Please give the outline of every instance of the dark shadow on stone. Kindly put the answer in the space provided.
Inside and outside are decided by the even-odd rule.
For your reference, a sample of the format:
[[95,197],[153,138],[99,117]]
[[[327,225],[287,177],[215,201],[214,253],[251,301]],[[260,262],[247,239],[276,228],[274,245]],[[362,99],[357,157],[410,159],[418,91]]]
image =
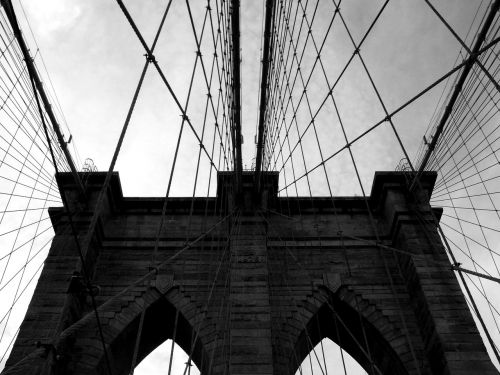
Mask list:
[[[362,366],[367,373],[372,374],[370,358],[383,375],[409,375],[400,359],[380,332],[354,309],[335,295],[330,295],[328,301],[324,303],[306,325],[306,329],[302,332],[295,346],[295,353],[291,359],[291,364],[290,368],[294,369],[293,374],[298,370],[299,366],[316,345],[325,338],[329,338],[343,349]],[[365,345],[368,341],[369,351]],[[316,354],[321,358],[321,353]]]

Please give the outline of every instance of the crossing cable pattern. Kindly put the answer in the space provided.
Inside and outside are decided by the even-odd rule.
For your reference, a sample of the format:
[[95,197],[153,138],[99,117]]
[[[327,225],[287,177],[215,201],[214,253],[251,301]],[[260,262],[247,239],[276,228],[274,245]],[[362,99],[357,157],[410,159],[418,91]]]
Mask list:
[[[0,182],[0,248],[0,298],[3,302],[0,308],[0,365],[3,366],[14,340],[53,237],[52,225],[47,214],[47,207],[62,204],[54,175],[55,170],[69,171],[70,167],[55,133],[51,126],[44,132],[44,122],[50,124],[51,120],[35,90],[21,48],[8,20],[6,9],[2,6],[0,10]],[[37,49],[31,58],[36,62],[42,58]],[[48,100],[56,104],[55,96],[48,93]],[[49,150],[49,141],[52,145],[53,156]],[[59,119],[64,119],[64,115],[59,111]]]
[[[279,242],[285,244],[285,253],[281,253],[275,249],[270,253],[269,262],[276,266],[277,271],[278,284],[288,292],[287,298],[292,300],[294,305],[298,307],[300,303],[294,297],[290,283],[286,276],[287,272],[297,268],[306,275],[306,277],[312,279],[312,275],[309,272],[298,259],[297,253],[292,250],[280,236],[280,228],[272,223],[264,216],[266,212],[258,212],[268,225],[270,238],[278,238]],[[325,359],[323,340],[315,347],[311,338],[312,334],[306,326],[304,321],[300,318],[300,323],[304,331],[308,348],[311,352],[301,364],[299,360],[299,355],[294,348],[293,354],[295,361],[298,365],[298,370],[300,374],[307,373],[313,374],[315,370],[323,374],[328,373],[328,369],[333,362],[331,351],[328,356],[329,358],[328,365]],[[370,353],[368,342],[366,340],[365,326],[362,321],[360,312],[358,315],[360,325],[365,341],[359,342],[346,325],[338,315],[335,309],[331,303],[327,301],[327,306],[333,316],[335,324],[341,361],[343,365],[344,373],[348,374],[344,357],[352,358],[342,349],[342,340],[339,334],[338,325],[342,325],[363,354],[365,358],[371,365],[371,373],[381,374],[380,369],[375,365]],[[318,320],[317,327],[320,337],[323,328]],[[290,213],[290,207],[280,207],[281,211]],[[323,362],[317,353],[320,349]],[[312,252],[316,250],[311,246],[308,250]],[[351,365],[348,369],[353,370],[356,366]],[[271,216],[277,214],[277,212],[270,212]],[[296,344],[287,337],[292,345]],[[292,235],[293,242],[296,241],[295,236]],[[329,346],[328,350],[334,349]],[[347,256],[345,260],[348,265]],[[306,367],[305,371],[301,368]],[[359,367],[356,371],[360,371]]]
[[[232,73],[230,61],[222,59],[222,69],[216,71],[219,78],[219,89],[218,106],[216,112],[211,90],[214,66],[219,68],[218,53],[217,48],[227,48],[227,43],[224,45],[221,38],[222,30],[221,24],[226,20],[234,19],[228,15],[228,3],[222,2],[216,5],[217,10],[222,10],[217,12],[218,22],[217,33],[217,37],[214,37],[214,26],[211,14],[212,9],[209,2],[207,6],[200,35],[194,24],[193,16],[188,1],[186,4],[196,44],[196,56],[185,106],[183,109],[180,106],[179,100],[173,91],[167,79],[152,52],[146,44],[139,30],[123,2],[117,1],[124,14],[134,30],[141,43],[146,50],[148,62],[152,63],[156,68],[161,78],[182,114],[182,123],[179,131],[178,142],[175,151],[173,165],[170,174],[168,185],[156,238],[156,242],[153,254],[153,262],[157,255],[159,236],[162,230],[162,225],[166,210],[175,168],[175,164],[179,150],[182,135],[185,122],[190,127],[199,144],[200,152],[208,156],[210,176],[212,175],[212,170],[219,171],[212,158],[216,140],[215,133],[214,134],[212,145],[212,151],[210,154],[204,144],[203,139],[205,132],[207,120],[207,115],[212,109],[212,114],[215,118],[215,127],[221,140],[219,150],[219,169],[221,160],[222,152],[224,152],[224,161],[227,168],[229,158],[233,161],[238,158],[238,150],[234,143],[240,141],[237,126],[235,119],[238,115],[234,115],[234,109],[232,116],[226,114],[230,112],[224,108],[224,104],[239,107],[234,102],[234,93],[228,90],[234,83],[235,79],[231,75]],[[205,114],[201,134],[201,139],[199,134],[195,129],[190,119],[187,115],[187,106],[190,99],[193,82],[199,61],[203,72],[203,76],[206,86],[208,99],[206,103]],[[212,70],[209,81],[201,47],[204,31],[211,29],[213,38],[213,51]],[[225,133],[227,140],[223,142],[221,133],[217,123],[219,110],[220,106],[224,125],[226,129]],[[138,348],[141,337],[141,331],[146,312],[143,310],[141,314],[140,327],[136,339],[134,358],[136,358]],[[193,200],[196,189],[200,167],[200,157],[198,157],[193,193]],[[233,162],[230,169],[241,171],[241,164],[238,168]],[[205,28],[208,19],[210,22],[211,28]],[[197,336],[192,345],[193,350],[196,345]],[[227,22],[226,31],[230,30],[230,24]],[[133,373],[135,364],[136,363],[132,363],[131,373]],[[101,192],[101,197],[105,191],[106,185]],[[113,163],[116,158],[119,148],[118,146]],[[222,51],[222,56],[227,56],[226,52]],[[207,192],[210,193],[210,184]],[[187,365],[191,362],[190,356]],[[123,132],[120,140],[123,140]],[[130,111],[127,120],[130,118]],[[230,133],[231,138],[227,137]],[[110,173],[113,167],[110,167]],[[217,272],[214,277],[217,278]],[[169,364],[169,373],[171,368]],[[222,87],[226,88],[225,92]],[[171,351],[173,353],[173,345]]]
[[[375,34],[386,7],[392,7],[388,1],[383,2],[362,31],[357,43],[342,9],[342,2],[299,1],[295,2],[276,1],[272,10],[272,30],[268,53],[272,62],[267,71],[263,69],[261,98],[267,97],[267,105],[261,114],[265,119],[259,126],[259,140],[263,138],[262,155],[257,145],[257,160],[262,157],[262,170],[280,170],[280,193],[285,196],[317,195],[319,191],[332,197],[335,191],[353,191],[364,196],[368,179],[365,173],[359,171],[359,159],[365,159],[366,147],[355,145],[382,132],[385,142],[399,152],[406,162],[403,170],[410,171],[421,165],[424,148],[414,164],[399,133],[395,115],[400,113],[443,82],[448,82],[444,90],[451,90],[457,83],[450,83],[457,72],[472,64],[472,72],[460,93],[458,103],[454,106],[444,134],[432,156],[427,170],[438,170],[440,174],[432,200],[433,205],[444,207],[442,228],[458,259],[464,259],[464,268],[484,278],[467,276],[475,303],[479,304],[484,333],[494,338],[489,339],[491,353],[496,353],[499,340],[498,331],[498,300],[494,292],[496,285],[487,280],[498,280],[498,252],[494,245],[499,230],[497,189],[493,186],[498,175],[498,154],[495,133],[498,128],[498,14],[495,1],[477,11],[480,22],[474,18],[474,28],[479,31],[489,13],[495,16],[486,39],[477,46],[477,54],[470,54],[471,50],[429,0],[425,2],[436,18],[459,42],[462,50],[452,69],[392,111],[386,105],[368,63],[363,57],[363,45],[370,42],[371,34]],[[348,80],[354,81],[352,70],[365,79],[382,108],[380,120],[376,121],[371,117],[372,127],[356,129],[352,114],[347,113],[340,100]],[[327,46],[335,39],[335,34],[344,33],[344,37],[352,43],[350,54],[344,52],[345,61],[333,70]],[[426,142],[431,138],[436,126],[430,126],[425,138]],[[445,109],[444,105],[430,123],[437,121]],[[358,180],[358,187],[351,183],[343,189],[346,180]],[[472,43],[477,35],[469,34],[467,42]],[[393,135],[381,129],[386,123]],[[452,267],[456,270],[462,265],[457,264]]]
[[[150,266],[155,267],[161,233],[164,229],[164,221],[168,205],[168,199],[176,165],[177,155],[179,149],[185,120],[183,117],[176,147],[176,150],[168,182],[167,191],[163,204],[161,216],[157,232]],[[216,55],[212,58],[210,78],[207,77],[207,72],[204,64],[201,60],[202,54],[197,52],[194,64],[187,97],[184,109],[186,112],[192,92],[193,82],[199,61],[202,66],[204,78],[206,82],[209,94],[213,81]],[[209,19],[210,8],[207,6],[200,34],[196,29],[195,23],[189,2],[186,2],[189,17],[198,50],[206,30],[210,31],[206,21]],[[201,146],[198,155],[193,191],[191,199],[191,206],[189,219],[189,223],[186,230],[186,242],[190,242],[191,230],[191,219],[193,212],[194,201],[197,187],[202,149]],[[136,360],[141,338],[142,329],[146,313],[144,307],[141,313],[139,329],[137,333],[133,358],[131,366],[130,373],[133,374],[136,364]],[[209,294],[204,311],[206,311],[211,299],[221,268],[222,261],[225,259],[228,248],[226,244],[212,282],[212,288]],[[186,370],[190,371],[191,357],[198,340],[197,335],[203,320],[200,320],[191,344],[192,349],[186,363]],[[171,346],[168,373],[172,371],[172,358],[174,350],[175,334],[177,330],[175,325],[174,330],[174,335]],[[206,114],[209,108],[210,96],[208,94],[205,111],[205,115],[201,137],[202,143],[205,134],[206,126]],[[232,138],[233,141],[240,136],[237,131],[232,131]],[[206,204],[204,216],[206,220],[208,213],[208,203]],[[211,173],[207,191],[207,198],[210,193]],[[166,16],[172,2],[169,2],[165,16]],[[222,215],[222,210],[214,210],[214,216],[217,211]],[[241,151],[241,143],[240,150],[235,150],[234,155]],[[220,168],[221,159],[219,157],[218,168]],[[235,115],[233,110],[232,118],[234,122]],[[176,312],[176,321],[179,319]],[[241,167],[234,167],[238,169],[241,171]],[[202,245],[201,252],[205,246]],[[235,124],[234,127],[239,126]]]
[[[299,76],[302,83],[302,87],[304,88],[303,94],[299,100],[299,104],[302,99],[305,96],[307,102],[310,116],[312,115],[309,101],[307,95],[302,74],[300,70],[300,62],[302,59],[304,53],[299,54],[300,60],[296,60],[298,68],[296,73],[295,79]],[[366,339],[366,334],[364,334],[365,339],[366,351],[361,343],[357,343],[362,351],[367,357],[368,362],[371,363],[371,373],[380,373],[380,370],[374,366],[373,360],[371,358],[370,354],[370,350],[367,344]],[[326,180],[332,201],[333,206],[335,209],[335,203],[332,195],[330,182],[325,169],[325,174]],[[302,21],[306,20],[305,21],[309,30],[309,35],[311,30],[311,24],[307,21],[307,16],[304,11],[304,9],[302,6],[302,11],[304,12],[302,17]],[[297,48],[293,43],[293,38],[291,38],[290,43],[293,49],[293,56],[297,59]],[[320,369],[322,373],[324,373],[321,365],[315,352],[314,348],[311,348],[318,363]],[[312,195],[311,186],[307,177],[309,194],[312,199]],[[313,372],[312,358],[311,360],[312,355],[309,356],[310,367],[310,371]],[[317,133],[315,127],[314,128],[318,145],[321,154],[321,148],[319,144]],[[313,12],[312,18],[314,19],[318,5],[316,2],[316,6]],[[344,369],[346,372],[344,361],[344,356],[341,348],[341,355],[342,361],[344,365]],[[296,127],[298,132],[298,126],[297,122],[292,120]],[[301,152],[303,158],[304,156],[304,151],[301,145]],[[364,331],[364,325],[360,320],[362,330]],[[294,111],[294,117],[295,115],[295,108],[292,101],[292,107]],[[296,257],[291,254],[291,258],[296,261]],[[335,315],[337,320],[337,316],[334,309],[332,311]],[[323,346],[321,341],[320,345],[321,349],[323,350]],[[316,53],[318,53],[318,57],[320,56],[316,47]],[[261,134],[259,132],[259,139],[261,138]],[[301,374],[303,370],[299,367]],[[292,96],[290,94],[289,99],[292,99]],[[286,29],[289,29],[288,25],[286,25]],[[286,267],[281,266],[280,269],[284,268]],[[312,37],[313,42],[314,44],[314,37]],[[281,109],[283,109],[283,105],[281,105]],[[321,331],[321,327],[317,328]],[[284,7],[281,7],[282,12]],[[288,82],[286,87],[289,87]],[[324,363],[325,367],[326,370],[326,363]],[[259,153],[259,146],[257,149]],[[307,329],[306,334],[308,337]],[[336,13],[333,15],[337,15],[337,11]],[[283,59],[281,56],[281,62]],[[305,166],[305,160],[304,162],[304,168]],[[331,27],[332,22],[330,22]],[[300,28],[303,26],[301,24]],[[259,158],[259,155],[256,156]],[[297,264],[300,266],[300,263]],[[262,99],[262,92],[261,97]],[[287,194],[288,197],[288,191]],[[337,222],[338,225],[338,219]],[[287,251],[290,252],[290,250]],[[262,116],[262,111],[261,114]],[[313,125],[314,127],[314,122]],[[261,125],[263,124],[258,124]],[[288,134],[288,129],[287,132]]]
[[[452,251],[457,259],[454,269],[464,268],[494,278],[499,277],[500,253],[496,245],[500,228],[498,178],[500,174],[499,153],[499,106],[500,94],[498,83],[500,79],[499,50],[497,45],[479,56],[477,63],[473,65],[453,105],[449,103],[452,98],[452,90],[447,96],[443,95],[426,132],[417,160],[419,166],[425,162],[425,155],[430,155],[425,170],[436,170],[440,174],[430,203],[444,208],[441,224]],[[486,329],[493,338],[497,352],[500,338],[499,321],[498,294],[495,290],[495,285],[482,278],[467,275],[466,281],[482,313]],[[499,35],[500,19],[498,12],[499,1],[491,3],[492,11],[497,10],[483,44],[486,44]],[[470,49],[460,40],[463,47],[457,59],[464,60],[470,55]],[[443,130],[437,141],[434,150],[430,149],[430,140],[434,139],[440,124]],[[437,10],[433,9],[437,16],[449,27],[445,19]],[[458,80],[457,76],[450,86],[455,88]],[[460,38],[454,33],[454,38]],[[449,117],[443,117],[448,113]]]
[[[191,79],[192,85],[195,75],[202,71],[205,88],[203,95],[206,99],[204,118],[195,125],[199,127],[195,129],[192,119],[187,114],[188,93],[186,106],[180,107],[180,102],[169,83],[151,49],[145,45],[147,54],[144,68],[113,159],[102,192],[106,190],[127,128],[148,67],[154,65],[178,108],[181,114],[182,122],[179,137],[180,142],[184,125],[190,128],[198,144],[199,152],[192,198],[202,190],[209,195],[214,194],[214,172],[221,170],[233,170],[235,157],[234,142],[235,137],[234,114],[230,115],[234,106],[233,79],[233,66],[231,62],[231,45],[227,42],[231,34],[231,22],[229,2],[221,1],[212,4],[209,0],[204,8],[203,27],[195,26],[195,22],[200,22],[199,14],[194,16],[189,8],[189,2],[184,5],[192,25],[196,52],[193,57],[196,61]],[[42,127],[26,71],[26,67],[2,12],[4,33],[2,37],[5,47],[1,52],[6,61],[2,65],[5,74],[2,79],[11,81],[11,85],[6,85],[5,95],[2,115],[10,117],[12,125],[2,121],[2,125],[11,138],[4,137],[5,143],[3,164],[15,170],[14,161],[20,164],[19,173],[31,178],[35,183],[28,184],[5,173],[1,177],[15,184],[15,188],[19,189],[35,185],[31,195],[20,195],[16,189],[7,196],[28,199],[29,208],[12,210],[13,204],[8,201],[3,215],[18,212],[24,213],[18,228],[7,231],[5,235],[18,233],[23,229],[36,225],[37,231],[33,239],[27,241],[8,253],[2,258],[5,262],[2,290],[7,290],[10,283],[14,284],[15,278],[20,274],[19,285],[13,295],[14,303],[19,300],[19,294],[26,268],[35,256],[47,250],[50,240],[30,258],[31,246],[28,253],[28,258],[23,267],[16,271],[13,265],[9,265],[11,254],[24,246],[28,247],[40,233],[51,232],[50,224],[47,229],[39,230],[39,222],[27,223],[24,217],[32,212],[43,211],[45,216],[42,221],[48,222],[45,209],[48,205],[60,205],[60,198],[53,179],[54,172],[49,166],[37,165],[44,160],[51,162],[47,144],[44,140]],[[61,155],[61,148],[54,147],[60,164],[59,171],[65,171],[69,169]],[[19,327],[19,322],[8,325],[12,306],[6,313],[3,328],[3,332],[12,326]],[[8,340],[2,340],[2,344],[9,342],[2,352],[4,360],[15,337],[11,333]],[[88,239],[92,238],[94,228],[100,214],[97,208],[91,223]],[[41,178],[37,170],[43,171],[46,181],[44,186],[47,191],[41,189],[38,182]],[[200,172],[204,181],[209,180],[207,187],[196,187]],[[85,264],[88,242],[84,242],[83,249],[82,268]],[[165,200],[166,204],[175,167],[174,161]],[[34,139],[30,144],[17,135],[21,132],[26,133],[27,138]],[[40,200],[45,204],[40,208],[34,208],[30,202]],[[133,21],[122,2],[122,9],[133,26]],[[33,146],[46,153],[41,157],[32,150]],[[39,198],[33,192],[45,193],[49,197]],[[19,147],[24,148],[25,161],[20,156]],[[138,37],[145,44],[139,30],[135,28]],[[209,57],[209,66],[203,59],[204,54]],[[41,264],[37,263],[36,273],[40,272]],[[26,302],[19,304],[21,309],[26,308]],[[53,146],[57,144],[51,130]],[[30,281],[36,280],[36,274],[30,277]],[[19,242],[15,237],[13,247]],[[208,162],[209,168],[201,167]],[[27,239],[25,234],[21,233],[23,239]],[[40,262],[45,257],[38,257]]]
[[[470,56],[469,37],[460,42],[464,50],[449,71],[391,111],[363,49],[368,44],[393,4],[389,1],[380,2],[360,33],[351,26],[342,1],[282,1],[267,1],[269,40],[263,51],[266,65],[260,93],[262,121],[259,126],[256,169],[280,171],[281,196],[307,196],[328,195],[335,209],[335,196],[342,191],[365,196],[368,191],[365,149],[357,146],[375,133],[385,136],[386,144],[380,147],[391,147],[404,157],[407,169],[420,165],[427,142],[435,132],[435,125],[445,109],[439,109],[430,123],[419,158],[412,164],[396,116],[447,79],[450,88],[456,84],[450,79],[466,65],[477,58],[425,169],[440,171],[432,202],[444,208],[442,224],[446,238],[463,267],[477,273],[499,278],[500,254],[495,246],[500,228],[498,192],[494,185],[499,174],[498,147],[498,55],[499,25],[497,16],[477,56]],[[164,85],[172,100],[170,105],[181,117],[178,135],[151,262],[158,265],[135,284],[156,276],[157,269],[168,265],[172,259],[205,249],[204,240],[215,228],[197,228],[190,222],[186,230],[186,245],[165,260],[160,257],[160,234],[169,228],[164,222],[173,183],[181,179],[176,171],[176,157],[193,151],[189,142],[196,144],[197,156],[192,167],[191,218],[195,196],[213,196],[216,171],[242,169],[237,155],[241,148],[236,112],[240,109],[234,90],[239,91],[234,69],[234,3],[226,0],[210,1],[201,9],[186,1],[166,5],[181,9],[192,29],[192,69],[186,79],[190,87],[185,98],[176,93],[169,80],[169,74],[155,54],[155,42],[149,47],[124,2],[116,0],[146,53],[146,60],[101,196],[105,192],[146,74],[155,74]],[[61,203],[53,177],[53,164],[30,80],[17,45],[1,10],[2,26],[0,53],[2,102],[0,113],[1,160],[0,169],[5,204],[0,219],[1,236],[10,250],[1,256],[2,276],[0,291],[13,301],[0,322],[7,338],[0,340],[3,357],[7,354],[14,337],[12,318],[16,306],[22,307],[21,296],[29,296],[29,286],[38,274],[52,234],[46,211],[47,206]],[[212,287],[205,305],[213,304],[211,295],[223,295],[219,316],[227,324],[217,339],[222,347],[229,348],[228,325],[231,308],[229,299],[231,255],[225,242],[219,239],[214,269],[209,275]],[[359,127],[347,112],[342,97],[347,91],[345,81],[358,82],[359,76],[366,80],[364,89],[371,94],[378,109],[369,120],[369,127]],[[492,286],[480,277],[466,275],[469,285],[495,343],[499,342],[498,303]],[[299,366],[299,373],[328,373],[322,342],[320,348],[310,345],[309,370]],[[49,128],[48,137],[54,147],[54,158],[60,171],[67,171],[68,167],[54,134]],[[345,39],[345,60],[333,58],[332,49],[338,34]],[[269,259],[277,263],[295,263],[293,267],[302,267],[289,248],[282,259]],[[239,221],[237,212],[219,218],[218,226],[231,219],[234,233],[238,232]],[[400,250],[383,245],[378,238],[372,245],[387,256]],[[436,19],[457,37],[444,15],[438,14]],[[360,348],[372,364],[367,343],[359,342]],[[99,216],[99,208],[94,215],[89,235],[90,239]],[[183,373],[191,372],[191,350]],[[331,306],[336,326],[344,323]],[[195,335],[190,343],[193,350],[199,338]],[[140,328],[136,338],[136,348],[141,344]],[[172,346],[168,373],[172,372]],[[101,307],[118,297],[112,295]],[[370,372],[381,373],[373,364]],[[134,371],[137,349],[130,371]],[[141,322],[148,318],[143,309]]]

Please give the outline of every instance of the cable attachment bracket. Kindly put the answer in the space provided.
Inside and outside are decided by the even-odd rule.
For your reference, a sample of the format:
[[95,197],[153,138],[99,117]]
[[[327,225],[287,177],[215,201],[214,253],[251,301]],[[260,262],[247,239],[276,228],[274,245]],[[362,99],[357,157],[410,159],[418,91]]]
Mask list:
[[146,61],[149,63],[157,63],[155,56],[151,53],[147,53],[143,55],[146,57]]
[[451,270],[453,271],[460,270],[462,263],[458,262],[456,262],[451,265]]

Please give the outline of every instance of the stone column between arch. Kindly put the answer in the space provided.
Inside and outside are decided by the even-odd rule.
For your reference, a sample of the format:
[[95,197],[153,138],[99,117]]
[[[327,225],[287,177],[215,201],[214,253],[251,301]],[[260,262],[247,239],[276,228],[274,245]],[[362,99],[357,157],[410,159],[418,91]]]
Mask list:
[[441,211],[430,207],[429,200],[436,177],[435,173],[428,173],[413,194],[408,193],[404,174],[385,175],[383,182],[380,186],[378,198],[386,221],[391,230],[390,234],[394,247],[416,255],[410,257],[401,253],[397,255],[407,286],[410,299],[425,347],[427,357],[433,374],[498,374],[489,357],[451,265],[436,227],[436,221],[440,219]]

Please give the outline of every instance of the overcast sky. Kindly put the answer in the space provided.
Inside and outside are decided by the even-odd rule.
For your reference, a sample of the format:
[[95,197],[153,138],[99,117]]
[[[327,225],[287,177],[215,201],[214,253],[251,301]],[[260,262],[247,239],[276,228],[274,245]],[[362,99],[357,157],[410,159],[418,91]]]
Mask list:
[[[92,158],[100,171],[107,169],[144,63],[144,51],[116,3],[111,0],[22,0],[23,6],[48,70],[69,128],[82,159]],[[389,111],[393,110],[452,68],[457,57],[459,45],[422,0],[392,0],[360,51]],[[117,164],[125,194],[129,196],[164,196],[178,131],[181,121],[180,114],[155,70],[150,68]],[[263,1],[242,0],[241,26],[244,164],[250,168],[255,152],[254,139],[258,113],[258,99]],[[154,54],[180,100],[184,104],[189,79],[195,57],[195,46],[185,2],[175,0]],[[334,94],[351,139],[386,116],[360,63],[356,61],[349,68]],[[390,128],[385,124],[353,147],[362,175],[363,183],[369,189],[374,170],[393,170],[403,155]],[[414,158],[445,85],[440,85],[394,118],[394,123],[410,155]],[[434,4],[464,40],[480,4],[481,0],[439,0]],[[353,50],[345,31],[338,22],[327,41],[322,58],[331,81],[340,72]],[[382,3],[378,0],[347,0],[342,3],[342,12],[356,42],[360,40]],[[152,41],[167,0],[127,0],[126,4],[148,43]],[[194,169],[193,152],[197,150],[194,137],[187,130],[182,145],[172,195],[183,195],[192,188]],[[345,195],[360,194],[349,160],[342,155],[328,164],[328,174],[335,179],[334,193]],[[324,110],[318,120],[318,131],[326,154],[334,152],[342,143],[340,129],[333,126],[336,120],[332,108]],[[198,82],[188,114],[200,129],[201,110],[206,93],[198,73]],[[315,24],[316,35],[320,38],[333,13],[332,3],[322,0]],[[143,364],[142,374],[163,373],[167,348],[162,346],[157,358]],[[328,89],[321,76],[315,74],[310,93],[313,108],[317,107]],[[311,164],[317,163],[315,140],[311,134],[303,142]],[[190,2],[199,31],[206,1],[196,0]],[[18,0],[13,0],[25,33],[29,34]],[[323,183],[313,186],[313,194],[328,194]]]
[[[107,168],[144,62],[143,49],[114,1],[53,0],[44,2],[23,0],[24,6],[41,50],[81,157],[93,159],[101,171]],[[361,52],[389,111],[397,107],[451,68],[457,56],[458,44],[432,13],[423,1],[395,1],[390,3],[364,45]],[[164,195],[176,137],[180,123],[179,113],[155,71],[150,69],[116,168],[120,172],[125,193],[129,195]],[[249,168],[255,153],[254,139],[257,113],[263,1],[242,1],[242,70],[244,163]],[[194,42],[184,1],[174,1],[155,54],[174,90],[183,103],[194,57]],[[351,138],[383,118],[382,109],[360,64],[353,63],[338,87],[336,98]],[[354,147],[368,184],[374,169],[393,169],[403,154],[393,145],[394,138],[385,126]],[[410,154],[414,155],[443,88],[440,86],[393,119]],[[352,47],[343,28],[337,23],[326,44],[323,60],[332,79],[341,69],[352,52]],[[151,42],[164,8],[166,0],[125,1],[147,41]],[[358,0],[342,3],[342,12],[352,31],[355,41],[359,40],[383,2]],[[449,0],[436,2],[436,6],[464,39],[480,1]],[[315,24],[318,36],[331,17],[332,5],[322,0]],[[186,133],[180,152],[180,165],[189,164],[192,136]],[[319,126],[321,134],[330,134],[329,139],[340,139],[329,126],[330,112],[325,111],[326,116]],[[205,2],[200,0],[190,2],[195,15],[203,14]],[[182,194],[181,174],[172,194]],[[205,92],[193,94],[192,103],[201,102]],[[324,93],[313,98],[318,105]],[[372,142],[383,136],[388,142]],[[332,160],[332,176],[338,167]],[[195,117],[195,111],[188,111],[189,115]],[[343,189],[341,193],[348,194],[348,189]]]

